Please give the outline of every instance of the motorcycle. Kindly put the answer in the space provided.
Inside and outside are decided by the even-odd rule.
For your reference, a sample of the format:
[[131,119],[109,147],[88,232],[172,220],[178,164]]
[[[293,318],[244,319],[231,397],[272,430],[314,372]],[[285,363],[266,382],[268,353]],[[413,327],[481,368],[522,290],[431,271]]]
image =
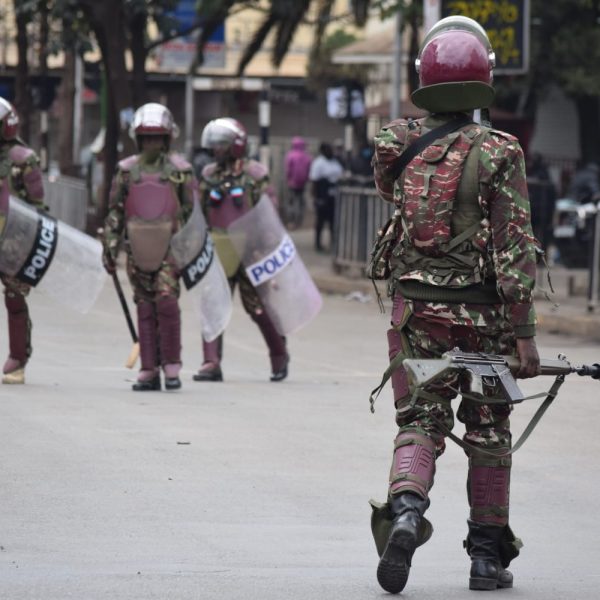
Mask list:
[[558,252],[557,261],[569,268],[589,268],[593,253],[594,233],[596,223],[596,215],[599,209],[595,203],[589,202],[582,204],[570,198],[561,198],[556,201],[553,218],[553,241]]

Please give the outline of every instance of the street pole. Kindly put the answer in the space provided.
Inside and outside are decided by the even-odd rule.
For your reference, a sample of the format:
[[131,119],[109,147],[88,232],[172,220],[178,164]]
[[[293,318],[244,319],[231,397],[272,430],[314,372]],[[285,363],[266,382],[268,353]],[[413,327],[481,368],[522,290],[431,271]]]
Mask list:
[[81,137],[82,115],[83,78],[83,60],[80,54],[76,52],[74,70],[74,96],[73,119],[73,129],[72,158],[73,164],[79,164],[80,158]]
[[599,300],[600,268],[600,202],[596,202],[596,209],[593,243],[593,251],[590,264],[588,303],[588,311],[592,312],[597,308]]
[[423,0],[423,4],[424,26],[423,28],[425,33],[429,31],[438,20],[440,20],[441,15],[441,11],[440,0]]
[[190,162],[193,158],[193,150],[194,146],[193,135],[194,111],[194,95],[193,82],[194,76],[189,72],[186,77],[185,94],[185,133],[184,150],[187,157]]
[[396,14],[394,44],[393,55],[391,85],[390,119],[393,120],[400,117],[401,94],[402,78],[402,11],[398,10]]
[[264,86],[260,94],[259,107],[260,148],[259,151],[259,160],[268,170],[270,167],[270,153],[269,138],[271,119],[271,110],[269,88],[269,83],[265,81]]

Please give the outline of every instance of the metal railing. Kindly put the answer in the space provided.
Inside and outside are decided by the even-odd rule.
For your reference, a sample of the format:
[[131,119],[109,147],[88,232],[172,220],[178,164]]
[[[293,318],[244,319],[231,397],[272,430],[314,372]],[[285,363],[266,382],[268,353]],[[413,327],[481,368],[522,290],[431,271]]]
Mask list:
[[45,193],[44,202],[48,207],[48,211],[51,215],[72,226],[82,231],[86,229],[88,214],[88,206],[89,194],[85,180],[63,175],[49,177],[44,174],[44,189]]
[[372,246],[378,230],[392,215],[395,207],[391,203],[385,202],[381,199],[373,187],[344,185],[339,187],[339,192],[336,202],[334,229],[334,246],[333,261],[334,269],[339,272],[351,269],[364,274],[368,263]]

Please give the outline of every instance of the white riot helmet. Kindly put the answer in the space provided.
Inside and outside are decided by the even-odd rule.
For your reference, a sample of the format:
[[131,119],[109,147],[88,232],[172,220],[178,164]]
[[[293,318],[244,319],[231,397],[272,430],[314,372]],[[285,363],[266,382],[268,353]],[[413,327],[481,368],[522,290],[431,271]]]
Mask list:
[[231,157],[237,159],[244,157],[246,153],[247,141],[247,133],[245,127],[238,121],[232,118],[226,117],[211,120],[205,127],[202,133],[201,140],[201,147],[209,149],[213,149],[218,145],[227,145]]
[[153,135],[167,136],[169,140],[174,139],[179,135],[179,128],[175,123],[172,114],[168,108],[158,103],[146,103],[136,110],[129,132],[130,137],[137,141],[138,136]]

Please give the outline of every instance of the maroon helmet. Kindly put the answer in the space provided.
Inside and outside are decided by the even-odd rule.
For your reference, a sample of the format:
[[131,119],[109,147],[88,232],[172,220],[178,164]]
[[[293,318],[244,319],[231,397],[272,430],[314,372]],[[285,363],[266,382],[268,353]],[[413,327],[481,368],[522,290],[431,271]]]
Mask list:
[[487,107],[492,103],[494,96],[492,69],[495,65],[495,56],[485,30],[474,20],[461,16],[452,16],[441,20],[435,24],[425,37],[415,64],[420,80],[420,87],[412,93],[412,99],[415,105],[432,113],[469,111],[474,109]]
[[19,126],[19,118],[12,104],[0,96],[0,140],[5,141],[13,140],[17,138]]
[[232,118],[225,117],[212,120],[205,127],[202,133],[201,140],[201,147],[214,150],[216,146],[224,145],[228,146],[229,155],[233,158],[238,159],[246,155],[247,141],[247,133],[245,127],[238,121]]

